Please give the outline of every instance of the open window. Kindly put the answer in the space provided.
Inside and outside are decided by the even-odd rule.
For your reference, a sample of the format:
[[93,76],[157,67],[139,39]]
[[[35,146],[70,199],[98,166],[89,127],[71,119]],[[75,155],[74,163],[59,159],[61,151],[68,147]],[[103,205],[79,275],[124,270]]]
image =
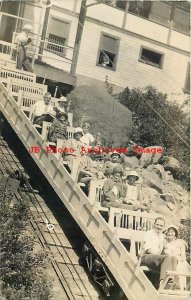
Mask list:
[[100,66],[114,70],[116,69],[117,59],[118,52],[119,48],[119,38],[103,33],[102,33],[100,41],[98,56],[98,60],[97,64]]
[[156,67],[161,68],[163,67],[164,55],[163,53],[157,52],[153,50],[143,47],[141,47],[140,52],[140,54],[139,61],[153,66]]

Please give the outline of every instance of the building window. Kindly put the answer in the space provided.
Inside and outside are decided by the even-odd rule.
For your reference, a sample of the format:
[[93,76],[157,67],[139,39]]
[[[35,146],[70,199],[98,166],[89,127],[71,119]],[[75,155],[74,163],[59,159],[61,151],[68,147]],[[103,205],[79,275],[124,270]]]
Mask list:
[[125,11],[127,3],[127,1],[119,0],[117,0],[116,3],[116,7],[121,9]]
[[127,0],[105,0],[104,3],[105,4],[115,7],[116,7],[124,11],[126,10]]
[[190,30],[190,4],[185,2],[186,3],[178,3],[176,2],[175,6],[175,10],[173,18],[173,28],[178,31],[180,31],[184,33],[189,34]]
[[149,19],[156,22],[164,25],[169,26],[170,23],[169,23],[171,15],[172,4],[168,2],[154,1],[153,0],[150,10]]
[[139,16],[155,22],[169,27],[170,26],[170,22],[172,19],[173,23],[173,28],[176,30],[186,34],[189,34],[190,26],[190,3],[182,1],[144,1],[146,0],[140,1],[141,0],[137,1],[130,1],[129,8],[129,12]]
[[65,52],[63,47],[61,47],[65,45],[65,43],[66,39],[57,35],[56,35],[49,33],[47,49],[51,51],[51,52],[55,52],[57,54],[64,54],[62,55],[66,54],[63,52]]
[[164,56],[164,54],[157,52],[153,51],[153,50],[142,47],[141,46],[139,61],[143,62],[150,65],[160,68],[164,67],[163,66]]
[[151,6],[151,1],[142,1],[138,0],[140,1],[130,1],[129,10],[129,12],[133,13],[137,15],[148,19],[149,17]]
[[184,93],[186,93],[190,94],[190,62],[188,65],[186,77],[185,85],[184,89]]
[[104,33],[102,33],[100,41],[100,43],[98,55],[98,62],[97,64],[103,67],[115,70],[116,68],[117,61],[117,57],[119,46],[119,39],[116,37],[111,36]]
[[66,54],[66,48],[63,46],[67,46],[69,36],[70,24],[70,23],[64,20],[58,19],[55,17],[51,16],[50,20],[49,21],[47,35],[48,42],[47,45],[47,50],[52,52],[56,54],[61,56],[65,56]]

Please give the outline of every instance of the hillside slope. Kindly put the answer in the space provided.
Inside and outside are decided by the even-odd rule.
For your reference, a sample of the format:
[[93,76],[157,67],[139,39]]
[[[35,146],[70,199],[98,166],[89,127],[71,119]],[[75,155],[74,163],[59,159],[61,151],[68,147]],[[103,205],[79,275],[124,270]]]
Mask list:
[[104,87],[98,86],[88,86],[80,86],[75,88],[67,97],[71,102],[70,109],[74,114],[74,126],[81,126],[82,120],[89,121],[93,124],[91,130],[95,137],[98,131],[105,140],[107,146],[110,145],[117,146],[115,147],[125,146],[131,134],[132,128],[132,115],[130,111],[125,107],[115,100],[112,96],[108,94]]

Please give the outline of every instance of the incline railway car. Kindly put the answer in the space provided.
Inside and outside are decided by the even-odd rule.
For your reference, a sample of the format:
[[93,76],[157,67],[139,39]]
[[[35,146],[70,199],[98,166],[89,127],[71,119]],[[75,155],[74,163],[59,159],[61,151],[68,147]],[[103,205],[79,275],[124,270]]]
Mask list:
[[[39,128],[35,128],[28,117],[25,109],[25,105],[21,105],[24,100],[19,100],[19,94],[21,90],[26,90],[29,85],[28,81],[31,77],[30,73],[21,71],[22,79],[9,79],[4,76],[5,72],[15,74],[15,68],[5,67],[1,70],[1,82],[0,86],[1,100],[0,106],[3,117],[7,120],[27,150],[36,147],[32,157],[40,169],[80,227],[86,236],[88,241],[83,248],[83,256],[87,264],[88,268],[94,279],[102,288],[107,296],[111,296],[115,286],[120,287],[124,296],[130,299],[139,299],[140,292],[143,299],[148,299],[152,294],[152,299],[171,300],[184,299],[188,299],[190,285],[189,280],[190,274],[170,271],[167,273],[164,284],[157,290],[145,274],[154,271],[140,266],[141,248],[143,237],[143,232],[153,228],[154,221],[158,215],[153,213],[134,211],[129,211],[125,209],[102,207],[103,181],[92,181],[88,198],[84,193],[76,180],[78,172],[78,162],[74,163],[68,173],[68,165],[64,167],[61,153],[52,153],[50,156],[44,148],[50,146],[39,132]],[[27,90],[27,97],[32,100],[28,102],[28,107],[34,101],[37,91],[42,90],[42,94],[47,90],[47,86],[36,84],[34,80],[30,85],[30,91]],[[168,284],[170,278],[176,278],[181,276],[185,279],[184,284],[179,286],[177,289],[172,285]],[[17,89],[9,88],[17,83]],[[46,122],[43,127],[47,128]],[[73,132],[70,128],[68,132]]]

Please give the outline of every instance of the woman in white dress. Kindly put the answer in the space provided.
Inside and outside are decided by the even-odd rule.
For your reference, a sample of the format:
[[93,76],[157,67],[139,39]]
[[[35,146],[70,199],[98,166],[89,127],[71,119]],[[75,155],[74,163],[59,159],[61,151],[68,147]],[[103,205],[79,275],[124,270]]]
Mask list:
[[[175,256],[178,260],[177,269],[176,269],[178,272],[187,274],[191,272],[191,268],[187,261],[186,262],[186,257],[187,243],[182,239],[178,239],[178,229],[177,227],[173,225],[169,225],[167,229],[165,231],[165,241],[164,254],[169,254],[167,255]],[[179,276],[179,278],[178,282],[181,290],[186,288],[186,277],[184,276]]]

